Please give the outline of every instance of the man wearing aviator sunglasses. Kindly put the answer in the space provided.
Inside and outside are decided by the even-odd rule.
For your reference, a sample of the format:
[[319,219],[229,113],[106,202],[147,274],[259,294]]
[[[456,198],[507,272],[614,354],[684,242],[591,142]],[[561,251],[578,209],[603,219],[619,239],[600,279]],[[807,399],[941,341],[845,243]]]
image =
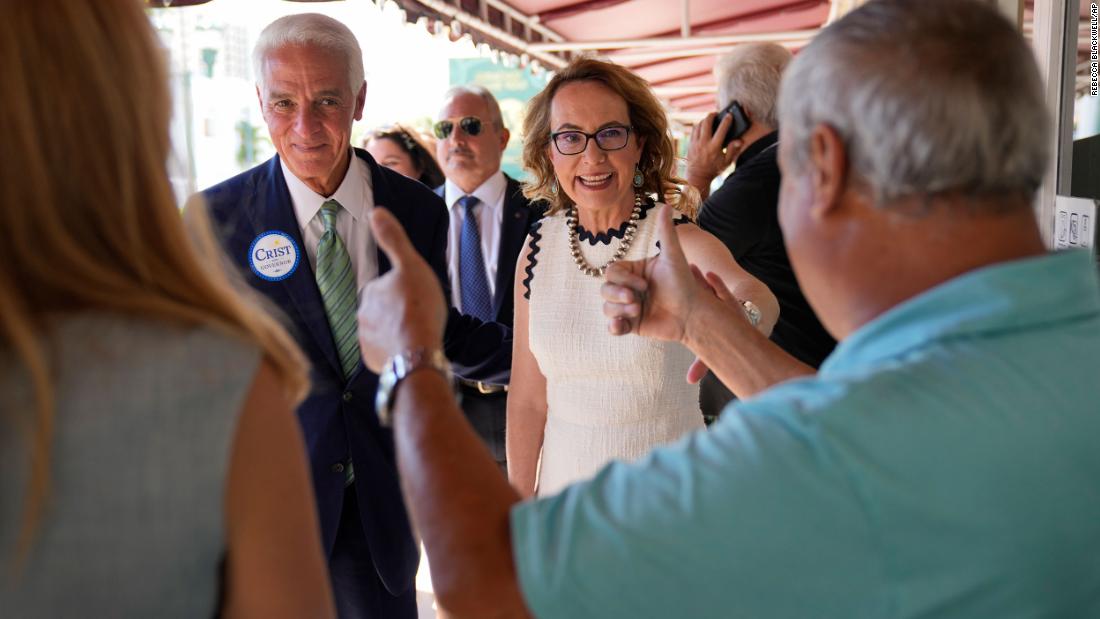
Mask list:
[[[519,183],[501,172],[501,160],[510,136],[504,125],[499,105],[490,92],[478,86],[459,86],[446,93],[434,130],[437,140],[437,158],[446,177],[446,182],[435,191],[444,198],[450,215],[447,254],[452,293],[451,304],[466,314],[512,326],[514,275],[517,261],[530,227],[542,213],[524,197]],[[463,412],[502,469],[506,469],[505,446],[506,386],[459,380]]]
[[[462,132],[471,137],[478,136],[482,129],[482,123],[481,119],[475,116],[466,116],[458,120],[458,125]],[[433,126],[433,130],[436,137],[441,140],[445,140],[450,136],[454,129],[455,125],[454,121],[447,119],[436,122]]]

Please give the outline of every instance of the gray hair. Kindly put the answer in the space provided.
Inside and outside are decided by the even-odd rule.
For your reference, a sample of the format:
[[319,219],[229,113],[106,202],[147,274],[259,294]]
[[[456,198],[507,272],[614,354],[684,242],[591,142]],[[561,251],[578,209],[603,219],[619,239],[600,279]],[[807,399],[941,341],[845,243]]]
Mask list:
[[484,102],[491,116],[490,120],[498,130],[503,130],[504,126],[502,113],[498,102],[493,94],[485,87],[478,85],[459,85],[451,88],[445,93],[443,98],[444,104],[452,99],[462,95],[471,95],[481,98]]
[[797,173],[805,169],[811,130],[824,123],[836,131],[847,147],[850,169],[867,186],[880,206],[901,198],[957,191],[973,195],[1023,195],[1030,199],[1040,186],[1047,167],[1049,119],[1041,88],[1041,79],[1030,48],[1018,31],[994,9],[972,0],[876,0],[857,9],[823,31],[793,61],[782,82],[779,107],[788,165]]
[[264,90],[264,62],[267,55],[273,51],[288,46],[310,46],[329,50],[344,56],[348,73],[348,82],[353,95],[357,94],[365,78],[365,74],[361,49],[354,35],[346,25],[330,17],[314,13],[288,15],[278,19],[267,26],[261,33],[252,53],[253,69],[257,84]]
[[754,119],[773,128],[779,127],[776,104],[782,74],[792,57],[791,52],[783,46],[773,43],[756,43],[738,46],[718,59],[714,69],[718,90],[719,107],[724,108],[732,101],[738,101]]

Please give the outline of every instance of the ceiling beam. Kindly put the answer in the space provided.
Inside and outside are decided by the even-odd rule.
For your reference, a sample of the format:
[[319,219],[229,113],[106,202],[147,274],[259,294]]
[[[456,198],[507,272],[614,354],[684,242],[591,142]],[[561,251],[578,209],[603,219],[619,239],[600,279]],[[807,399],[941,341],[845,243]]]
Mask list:
[[[675,59],[724,54],[734,48],[734,44],[726,45],[675,50],[664,50],[633,52],[623,52],[606,55],[608,58],[620,64],[645,63],[657,62]],[[770,41],[791,49],[802,47],[806,44],[807,40],[789,41]]]
[[670,120],[686,124],[692,125],[702,120],[708,112],[702,111],[683,111],[669,110],[668,115]]
[[654,86],[667,85],[675,85],[668,83],[702,77],[707,77],[712,75],[712,70],[706,70],[704,71],[699,71],[688,74],[680,75],[675,77],[657,81],[650,83]]
[[[804,0],[779,6],[775,6],[725,17],[707,22],[692,25],[693,32],[702,33],[708,31],[728,29],[744,22],[757,20],[779,14],[805,10],[829,3],[829,0]],[[652,36],[673,36],[677,33],[674,29],[663,32],[656,33]]]
[[780,41],[804,42],[809,40],[819,32],[817,28],[805,30],[688,37],[660,37],[582,41],[556,41],[530,44],[530,50],[540,52],[611,50],[633,48],[652,48],[656,49],[681,47],[686,48],[697,46],[727,46],[742,43]]
[[674,97],[681,97],[691,95],[714,94],[717,89],[713,84],[709,86],[656,86],[652,87],[653,92],[659,97],[673,98]]

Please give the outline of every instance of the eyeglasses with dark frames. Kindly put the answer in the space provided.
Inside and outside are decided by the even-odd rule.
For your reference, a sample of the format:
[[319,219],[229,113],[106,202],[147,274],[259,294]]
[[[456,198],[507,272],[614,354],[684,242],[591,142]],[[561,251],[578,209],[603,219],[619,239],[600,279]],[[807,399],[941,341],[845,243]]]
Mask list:
[[584,152],[588,145],[589,140],[595,139],[597,146],[604,151],[613,151],[625,148],[628,142],[632,127],[621,125],[614,125],[603,128],[594,133],[587,133],[577,130],[569,130],[552,133],[550,137],[559,153],[563,155],[575,155]]
[[[457,122],[458,127],[466,134],[470,136],[476,136],[480,134],[483,124],[480,118],[473,116],[469,116],[459,119]],[[433,126],[433,132],[438,139],[447,139],[453,132],[456,124],[454,120],[448,119],[437,121]]]

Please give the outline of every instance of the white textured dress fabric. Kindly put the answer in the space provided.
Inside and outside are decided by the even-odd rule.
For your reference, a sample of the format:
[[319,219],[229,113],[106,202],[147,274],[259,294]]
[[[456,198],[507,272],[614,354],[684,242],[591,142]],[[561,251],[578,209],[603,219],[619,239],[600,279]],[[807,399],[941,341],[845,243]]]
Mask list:
[[[684,378],[694,356],[682,345],[632,335],[610,336],[599,290],[603,280],[580,272],[570,255],[567,225],[563,213],[545,218],[534,234],[538,235],[529,285],[529,347],[546,379],[548,408],[537,493],[545,497],[576,481],[588,479],[613,460],[633,461],[659,446],[676,440],[685,434],[704,427],[697,385],[689,385]],[[634,242],[624,260],[634,260],[657,254],[655,210],[648,209],[639,220]],[[580,240],[582,254],[591,266],[605,265],[618,248],[622,239],[599,235]]]

